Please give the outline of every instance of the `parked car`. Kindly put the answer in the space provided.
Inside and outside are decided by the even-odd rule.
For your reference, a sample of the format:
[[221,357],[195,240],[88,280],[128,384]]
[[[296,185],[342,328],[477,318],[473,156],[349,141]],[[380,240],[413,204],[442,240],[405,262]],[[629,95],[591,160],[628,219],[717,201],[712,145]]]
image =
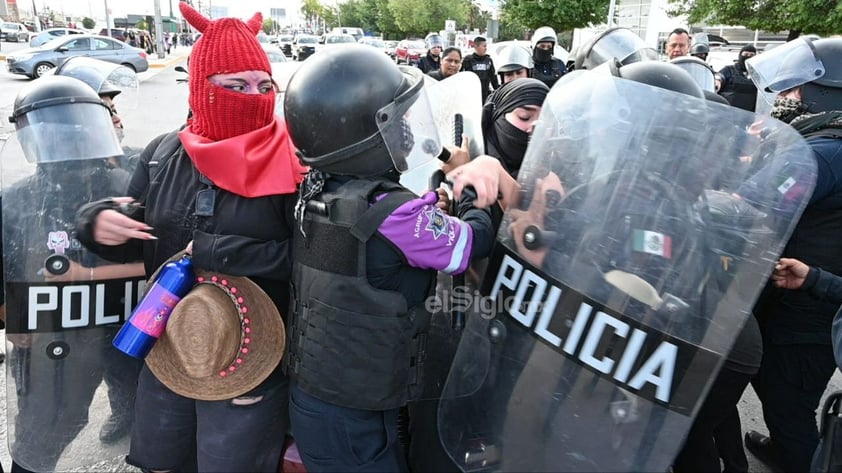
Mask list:
[[70,34],[87,34],[85,31],[77,29],[67,28],[51,28],[40,32],[32,36],[29,43],[31,47],[37,47],[51,40]]
[[286,57],[292,57],[292,47],[294,39],[294,36],[290,34],[282,34],[278,36],[278,46]]
[[426,48],[424,42],[420,40],[401,40],[395,50],[395,62],[397,63],[414,64],[418,62],[422,56],[426,54]]
[[310,35],[298,35],[296,38],[292,48],[292,56],[294,61],[303,61],[308,57],[315,53],[316,47],[319,41],[318,37]]
[[104,36],[108,36],[115,39],[119,41],[126,42],[126,30],[119,28],[110,28],[111,34],[108,34],[108,28],[102,28],[99,33],[99,35]]
[[36,48],[31,48],[9,54],[6,58],[6,65],[9,72],[15,74],[25,75],[31,78],[38,78],[49,70],[58,66],[70,57],[85,56],[107,61],[123,65],[137,72],[143,72],[149,69],[147,53],[143,50],[108,37],[86,34],[84,35],[67,35],[48,42]]
[[27,42],[31,33],[22,23],[2,22],[0,25],[0,40],[12,42]]
[[319,42],[319,45],[317,46],[316,51],[320,51],[321,50],[349,44],[354,44],[358,42],[352,35],[348,34],[325,34]]
[[263,44],[262,46],[265,53],[266,53],[270,63],[283,63],[288,61],[286,57],[280,50],[277,46],[270,44]]
[[395,50],[399,43],[399,41],[389,40],[385,41],[384,41],[386,45],[387,49],[387,53],[393,60],[395,57]]
[[351,34],[354,38],[355,42],[362,38],[365,35],[362,29],[358,27],[336,27],[331,30],[330,34]]
[[387,54],[389,54],[389,50],[385,42],[379,38],[371,37],[364,37],[357,41],[361,44],[369,45],[376,48],[382,51]]

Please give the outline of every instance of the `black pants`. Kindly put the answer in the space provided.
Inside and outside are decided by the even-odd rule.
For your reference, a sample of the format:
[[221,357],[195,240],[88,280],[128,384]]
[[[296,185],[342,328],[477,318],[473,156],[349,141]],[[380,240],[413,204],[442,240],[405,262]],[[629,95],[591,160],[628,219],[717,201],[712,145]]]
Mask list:
[[751,375],[731,370],[724,366],[715,380],[693,424],[683,447],[676,458],[673,468],[673,472],[720,472],[720,456],[714,437],[716,429],[726,423],[752,377]]
[[743,444],[743,436],[739,412],[736,405],[730,409],[730,411],[714,431],[714,438],[719,455],[723,463],[723,473],[748,473],[748,463],[746,454]]
[[770,434],[773,444],[778,450],[783,461],[783,470],[790,472],[804,472],[809,471],[813,454],[818,444],[819,435],[816,420],[816,409],[836,366],[831,345],[806,344],[794,345],[773,345],[766,343],[761,369],[752,384],[762,404],[764,419]]

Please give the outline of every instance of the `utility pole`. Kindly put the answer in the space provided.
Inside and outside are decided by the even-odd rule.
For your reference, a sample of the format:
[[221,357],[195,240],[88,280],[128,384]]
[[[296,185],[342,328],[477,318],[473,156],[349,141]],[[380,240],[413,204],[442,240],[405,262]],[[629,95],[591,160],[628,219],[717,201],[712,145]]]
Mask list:
[[110,37],[112,36],[112,33],[110,23],[110,15],[107,0],[104,0],[105,11],[106,27],[106,31],[107,31],[106,35]]
[[160,0],[154,0],[155,28],[155,39],[157,47],[157,56],[159,60],[165,58],[165,51],[163,39],[163,24],[161,16]]

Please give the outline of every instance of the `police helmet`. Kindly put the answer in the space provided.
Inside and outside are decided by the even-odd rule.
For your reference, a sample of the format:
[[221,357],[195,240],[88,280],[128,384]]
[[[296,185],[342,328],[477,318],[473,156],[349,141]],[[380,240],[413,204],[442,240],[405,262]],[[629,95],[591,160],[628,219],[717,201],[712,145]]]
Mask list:
[[533,49],[541,42],[552,42],[554,45],[558,43],[558,41],[556,33],[551,27],[546,26],[536,29],[532,37],[532,45]]
[[442,38],[439,34],[431,33],[425,37],[425,47],[429,50],[435,47],[444,48],[444,43]]
[[533,69],[533,62],[530,53],[523,47],[516,45],[510,45],[503,48],[495,59],[499,66],[497,69],[498,73],[512,72],[522,69]]
[[622,78],[665,89],[704,99],[705,98],[703,90],[697,83],[692,76],[680,67],[673,64],[657,61],[645,61],[625,65],[615,62],[611,68],[612,74]]
[[823,75],[815,80],[804,84],[802,91],[802,101],[808,106],[808,110],[813,113],[842,110],[842,38],[834,38],[830,39],[822,39],[811,42],[815,47],[815,54],[818,60],[823,64],[825,71]]
[[691,46],[689,53],[692,56],[700,57],[702,59],[706,59],[708,54],[710,53],[710,48],[708,44],[702,43],[696,43]]
[[670,63],[682,68],[691,75],[691,76],[702,89],[708,91],[715,91],[715,73],[712,67],[700,58],[692,56],[680,56],[670,60]]
[[622,65],[647,60],[659,60],[658,54],[653,48],[647,47],[644,41],[636,34],[627,28],[615,27],[607,30],[600,34],[593,37],[578,50],[575,56],[574,69],[593,69],[609,60],[617,59]]
[[362,45],[349,45],[348,47],[327,50],[309,59],[293,75],[287,87],[284,102],[284,116],[289,133],[303,163],[315,169],[334,174],[365,177],[382,175],[394,169],[401,171],[406,169],[406,148],[412,148],[412,131],[406,128],[404,116],[419,96],[423,85],[423,74],[416,68],[399,68],[387,56],[372,48]]
[[26,85],[20,90],[14,102],[12,116],[8,119],[15,124],[18,139],[28,161],[41,163],[118,156],[123,153],[114,130],[109,109],[90,86],[78,79],[61,76],[45,76]]
[[134,108],[137,104],[139,92],[139,82],[136,72],[125,66],[88,57],[79,56],[71,58],[50,71],[55,75],[73,77],[86,83],[101,96],[107,96],[113,99],[117,95],[122,94],[120,100],[121,107]]

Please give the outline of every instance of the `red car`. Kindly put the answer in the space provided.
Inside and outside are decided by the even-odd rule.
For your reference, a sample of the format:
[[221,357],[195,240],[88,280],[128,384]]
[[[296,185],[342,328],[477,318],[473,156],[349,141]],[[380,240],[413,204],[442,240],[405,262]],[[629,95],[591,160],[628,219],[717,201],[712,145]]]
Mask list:
[[416,64],[422,56],[426,54],[426,49],[423,40],[401,40],[395,49],[395,62],[397,63]]

